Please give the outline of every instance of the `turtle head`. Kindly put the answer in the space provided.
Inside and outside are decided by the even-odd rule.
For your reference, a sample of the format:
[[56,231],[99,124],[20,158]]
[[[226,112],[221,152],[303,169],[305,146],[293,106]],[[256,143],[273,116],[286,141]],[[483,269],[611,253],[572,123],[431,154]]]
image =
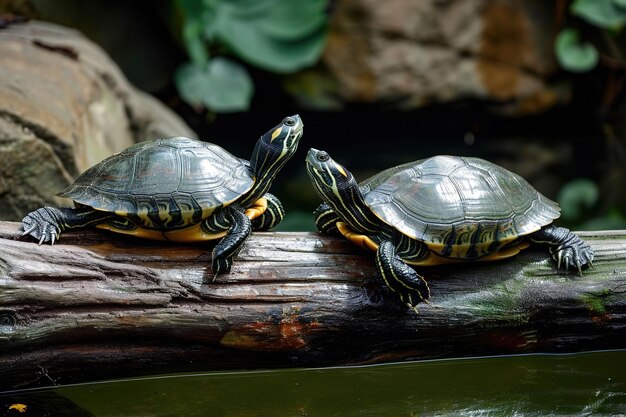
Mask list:
[[250,194],[250,201],[260,197],[265,194],[270,187],[273,180],[278,172],[293,155],[296,151],[300,140],[303,134],[303,123],[299,115],[287,116],[277,125],[268,131],[259,138],[254,148],[250,161],[250,167],[255,180],[255,184]]
[[320,189],[331,191],[339,191],[339,189],[344,188],[352,183],[357,184],[353,176],[345,167],[333,160],[327,152],[311,148],[308,152],[306,159],[306,169],[318,193]]
[[377,232],[380,228],[379,221],[365,203],[361,189],[350,171],[332,159],[327,152],[311,148],[308,152],[306,159],[306,168],[316,192],[323,201],[330,205],[343,221],[348,223],[353,230],[364,233]]
[[311,148],[308,152],[306,159],[306,168],[309,176],[316,191],[320,198],[332,206],[338,212],[337,208],[353,202],[356,196],[360,197],[360,191],[357,183],[352,174],[344,167],[331,158],[327,152]]
[[255,147],[250,161],[253,172],[257,178],[262,178],[268,176],[273,177],[277,172],[296,151],[298,146],[299,141],[303,134],[303,123],[299,115],[287,116],[277,125],[261,136]]

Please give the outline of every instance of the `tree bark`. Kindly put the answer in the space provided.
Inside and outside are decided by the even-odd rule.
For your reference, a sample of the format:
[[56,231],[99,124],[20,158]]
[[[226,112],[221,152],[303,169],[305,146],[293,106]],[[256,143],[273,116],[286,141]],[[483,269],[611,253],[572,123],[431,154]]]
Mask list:
[[12,389],[172,372],[365,364],[418,359],[539,352],[565,352],[626,347],[624,334],[626,307],[626,231],[580,233],[596,250],[595,267],[580,275],[558,273],[546,252],[530,248],[511,260],[492,263],[461,264],[420,270],[431,284],[431,303],[420,305],[418,314],[400,304],[376,275],[373,257],[343,240],[312,233],[254,233],[236,259],[231,273],[214,278],[210,271],[210,245],[176,245],[135,239],[93,230],[65,233],[55,246],[41,245],[19,234],[19,224],[0,221],[0,391]]

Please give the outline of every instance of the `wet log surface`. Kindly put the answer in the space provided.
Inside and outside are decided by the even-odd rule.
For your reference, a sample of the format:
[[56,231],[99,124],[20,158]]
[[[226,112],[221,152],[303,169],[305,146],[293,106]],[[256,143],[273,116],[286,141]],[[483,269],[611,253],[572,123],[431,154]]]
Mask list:
[[508,261],[421,269],[430,283],[433,303],[419,307],[419,315],[400,304],[375,275],[373,257],[343,240],[310,233],[257,233],[250,237],[235,262],[232,273],[212,279],[209,245],[178,245],[138,240],[94,230],[64,234],[59,244],[45,247],[19,235],[19,224],[0,221],[0,392],[5,390],[172,372],[367,364],[420,359],[539,352],[568,352],[598,349],[626,348],[626,231],[582,233],[597,253],[594,268],[581,276],[558,273],[545,252],[531,249]]

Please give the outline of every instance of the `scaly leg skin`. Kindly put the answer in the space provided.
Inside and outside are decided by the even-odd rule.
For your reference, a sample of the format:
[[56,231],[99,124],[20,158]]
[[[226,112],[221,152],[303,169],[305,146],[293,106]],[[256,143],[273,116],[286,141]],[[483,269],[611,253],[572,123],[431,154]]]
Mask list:
[[376,265],[379,272],[384,281],[391,290],[398,294],[401,300],[408,306],[417,312],[416,307],[419,302],[427,302],[430,296],[430,291],[427,282],[402,260],[396,253],[395,246],[389,241],[383,241],[379,246],[376,255]]
[[267,200],[267,208],[263,214],[252,221],[252,229],[256,231],[266,231],[271,229],[278,225],[283,219],[285,215],[285,212],[279,199],[270,193],[266,193],[263,197]]
[[336,225],[337,222],[342,220],[336,212],[326,203],[321,203],[316,209],[313,213],[316,225],[318,230],[323,233],[334,236],[341,236],[341,234],[337,228]]
[[229,230],[228,234],[214,247],[212,254],[212,269],[214,274],[214,278],[221,274],[230,272],[232,265],[232,259],[240,250],[243,244],[250,234],[252,229],[250,219],[240,210],[229,206],[217,212],[212,216],[206,219],[202,225],[204,230],[213,233],[226,230]]
[[59,239],[61,232],[70,229],[78,229],[87,227],[104,222],[108,219],[115,216],[110,213],[99,211],[89,207],[71,208],[62,208],[44,207],[31,212],[23,218],[21,230],[23,231],[22,235],[29,235],[39,240],[39,244],[49,242],[53,244]]
[[594,253],[590,245],[566,228],[550,225],[528,236],[533,243],[548,247],[553,258],[557,263],[557,268],[561,268],[562,263],[567,271],[575,268],[578,272],[582,276],[582,269],[588,266],[592,266],[592,262],[594,257]]

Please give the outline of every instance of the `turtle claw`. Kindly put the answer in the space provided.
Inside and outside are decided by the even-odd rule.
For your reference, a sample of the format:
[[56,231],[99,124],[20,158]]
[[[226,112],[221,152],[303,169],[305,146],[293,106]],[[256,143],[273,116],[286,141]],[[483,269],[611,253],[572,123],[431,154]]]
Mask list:
[[221,258],[217,257],[212,260],[212,268],[214,275],[213,282],[218,275],[230,272],[232,265],[232,259],[225,257]]
[[556,261],[558,270],[563,264],[566,271],[572,270],[577,271],[580,276],[584,268],[591,267],[594,256],[594,252],[590,245],[578,236],[566,228],[549,225],[529,236],[533,242],[542,245],[547,246],[552,257]]
[[584,244],[561,245],[554,249],[552,254],[557,264],[557,268],[560,269],[562,264],[565,271],[576,270],[579,276],[582,276],[583,269],[587,267],[592,267],[592,263],[594,255],[593,251],[589,245],[582,243]]
[[25,236],[29,234],[37,228],[37,225],[32,225],[27,229],[22,232],[22,236]]
[[22,236],[29,235],[38,240],[39,245],[49,242],[54,243],[60,235],[62,229],[59,220],[62,216],[58,209],[47,207],[46,207],[35,210],[22,219]]

